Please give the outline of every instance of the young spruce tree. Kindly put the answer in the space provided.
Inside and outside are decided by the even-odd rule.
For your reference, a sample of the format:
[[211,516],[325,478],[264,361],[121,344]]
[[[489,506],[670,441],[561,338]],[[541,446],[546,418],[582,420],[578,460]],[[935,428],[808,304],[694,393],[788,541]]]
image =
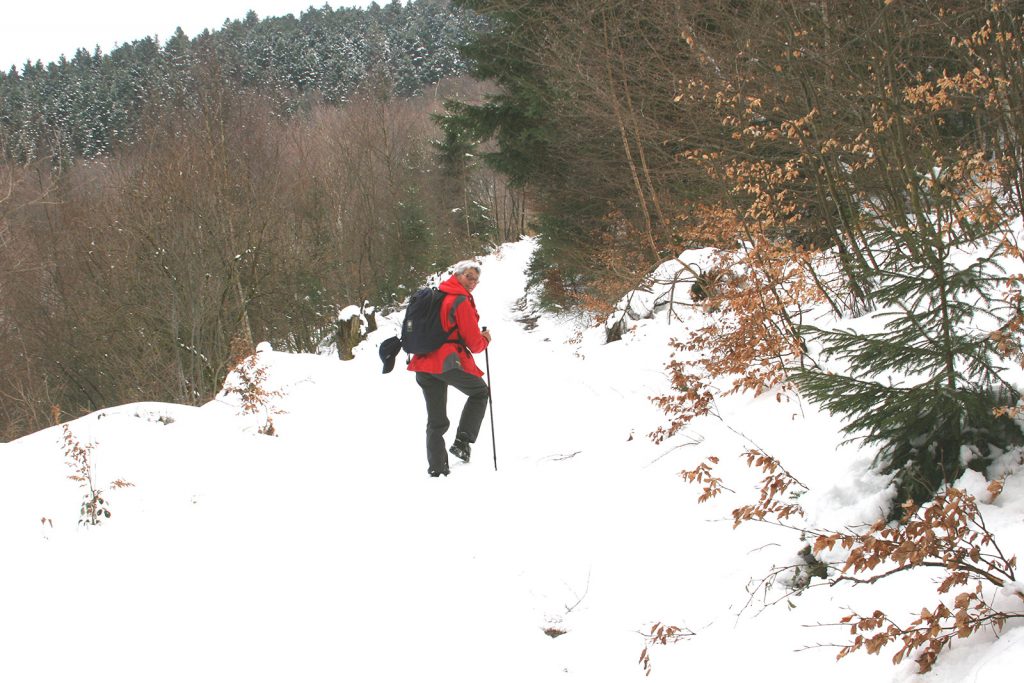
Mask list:
[[995,295],[998,284],[1006,281],[995,261],[999,251],[998,241],[970,222],[955,219],[951,214],[920,212],[910,224],[881,231],[887,257],[878,270],[866,275],[876,283],[872,298],[880,308],[875,317],[886,321],[881,331],[863,332],[805,327],[802,334],[822,342],[825,354],[847,362],[846,375],[803,368],[793,375],[804,396],[849,419],[843,431],[878,447],[876,468],[893,475],[898,499],[891,514],[898,517],[900,504],[909,499],[919,503],[929,500],[944,484],[953,482],[968,468],[982,470],[996,450],[1020,441],[1020,432],[1009,418],[997,415],[997,408],[1015,404],[1019,394],[1001,378],[995,339],[988,330],[998,327],[999,302]]

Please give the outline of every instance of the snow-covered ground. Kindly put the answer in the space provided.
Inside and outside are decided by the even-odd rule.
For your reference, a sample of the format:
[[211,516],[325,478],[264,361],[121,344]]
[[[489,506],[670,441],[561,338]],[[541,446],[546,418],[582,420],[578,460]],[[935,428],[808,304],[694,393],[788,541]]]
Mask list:
[[[475,298],[494,339],[489,355],[497,471],[489,415],[469,465],[453,460],[451,477],[431,480],[426,473],[423,401],[410,372],[381,373],[376,346],[400,326],[396,313],[356,349],[356,359],[260,351],[274,399],[276,437],[258,433],[264,417],[240,414],[237,395],[224,395],[200,408],[153,403],[112,407],[69,423],[73,434],[90,449],[98,485],[120,478],[135,484],[105,495],[112,517],[94,528],[78,524],[83,491],[69,476],[58,426],[0,446],[0,682],[302,681],[616,681],[752,680],[767,681],[1014,681],[1024,669],[1024,627],[1011,622],[999,638],[983,632],[947,651],[931,673],[918,677],[913,662],[891,665],[891,650],[874,657],[856,653],[836,663],[836,645],[848,642],[848,629],[831,626],[851,608],[867,613],[878,607],[901,619],[936,601],[929,578],[902,575],[872,586],[817,588],[782,600],[783,589],[758,590],[758,580],[793,559],[804,544],[792,531],[750,522],[733,531],[730,509],[756,500],[756,477],[738,457],[753,444],[774,455],[811,490],[800,500],[816,523],[838,525],[873,520],[886,496],[886,482],[866,471],[872,456],[840,441],[839,422],[804,402],[738,395],[719,402],[720,418],[704,418],[671,440],[655,446],[646,436],[667,420],[647,398],[667,391],[668,340],[687,329],[663,315],[633,322],[621,341],[605,345],[603,330],[544,315],[533,328],[518,322],[532,242],[526,239],[487,257]],[[1024,479],[1017,474],[984,513],[1005,552],[1024,551]],[[699,488],[676,476],[714,454],[722,459],[721,473],[735,492],[698,505]],[[652,647],[650,678],[637,661],[654,622],[688,628],[694,635],[673,645]],[[463,398],[453,391],[449,411],[454,420]]]

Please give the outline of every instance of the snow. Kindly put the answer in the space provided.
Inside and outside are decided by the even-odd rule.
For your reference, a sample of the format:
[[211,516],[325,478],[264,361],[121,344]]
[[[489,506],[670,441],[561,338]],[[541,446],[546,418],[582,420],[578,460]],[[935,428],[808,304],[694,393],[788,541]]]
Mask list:
[[[866,614],[878,607],[902,619],[937,601],[931,579],[902,574],[873,585],[810,588],[797,596],[760,580],[794,561],[807,541],[788,529],[750,522],[733,530],[730,509],[756,501],[758,476],[738,456],[754,444],[776,457],[810,490],[799,499],[814,525],[833,528],[874,521],[893,495],[886,479],[869,472],[872,454],[842,440],[839,421],[792,397],[738,395],[718,400],[718,418],[704,418],[658,446],[646,436],[667,420],[647,398],[667,391],[668,341],[688,329],[661,312],[664,291],[635,296],[622,340],[606,345],[604,328],[545,314],[531,330],[518,323],[532,241],[525,239],[486,257],[475,299],[494,340],[487,357],[494,404],[468,465],[453,459],[451,477],[431,480],[426,473],[423,400],[410,372],[382,374],[376,346],[399,329],[401,311],[386,317],[346,363],[331,355],[287,354],[261,343],[259,355],[273,398],[275,437],[258,433],[265,415],[242,415],[238,395],[223,393],[204,407],[141,403],[105,409],[68,423],[73,435],[90,451],[98,486],[122,478],[135,486],[105,492],[112,517],[94,528],[78,524],[83,489],[68,479],[60,426],[0,446],[0,549],[0,681],[473,681],[664,681],[697,680],[952,682],[1015,679],[1024,664],[1024,628],[1011,621],[998,638],[984,631],[944,652],[933,671],[918,677],[915,663],[856,653],[837,662],[835,645],[849,642],[848,628],[832,626],[852,608]],[[1018,453],[999,459],[999,473],[1009,475],[1002,495],[990,502],[980,475],[965,481],[1007,554],[1024,549],[1024,493]],[[733,492],[698,505],[699,488],[676,475],[713,455],[722,459],[719,473]],[[637,659],[654,622],[691,629],[693,636],[650,649],[652,672],[647,678]],[[449,415],[456,416],[463,397],[451,391]],[[1017,595],[1006,590],[999,597],[1012,609]]]
[[341,310],[338,315],[338,321],[349,321],[353,318],[357,317],[361,315],[361,311],[359,307],[354,305],[349,305]]

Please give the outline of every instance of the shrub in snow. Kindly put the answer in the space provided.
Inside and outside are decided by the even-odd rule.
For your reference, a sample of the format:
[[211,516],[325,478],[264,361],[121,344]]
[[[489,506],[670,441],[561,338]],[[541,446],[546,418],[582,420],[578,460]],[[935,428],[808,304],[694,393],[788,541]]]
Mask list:
[[[879,608],[867,615],[852,612],[841,618],[839,625],[847,626],[852,640],[840,648],[837,659],[858,651],[875,654],[890,645],[899,647],[892,658],[895,664],[912,655],[922,673],[931,669],[940,651],[957,638],[966,638],[987,627],[998,633],[1008,621],[1024,619],[1024,592],[1015,574],[1016,557],[1005,552],[985,522],[974,496],[959,488],[947,488],[921,507],[909,502],[903,505],[903,516],[897,523],[880,520],[866,529],[838,531],[811,527],[796,499],[807,489],[773,458],[754,448],[743,454],[748,465],[768,475],[761,481],[759,502],[733,509],[734,526],[751,520],[785,526],[799,532],[801,538],[815,538],[813,545],[804,548],[793,566],[776,568],[757,585],[768,591],[779,577],[789,590],[778,602],[811,587],[847,582],[871,584],[905,572],[937,569],[941,572],[937,587],[939,603],[921,609],[910,621],[902,624]],[[681,473],[684,479],[703,486],[700,503],[731,491],[714,472],[719,459],[711,457],[695,469]],[[651,643],[663,643],[676,628],[658,624],[648,638]],[[990,501],[998,497],[1004,488],[1004,480],[990,481],[985,492]],[[648,647],[640,657],[646,670],[650,667]]]
[[[840,581],[871,583],[895,574],[921,567],[939,567],[944,575],[936,590],[940,596],[952,595],[952,600],[942,598],[936,606],[923,608],[918,616],[908,624],[899,624],[879,609],[867,616],[851,612],[840,623],[849,624],[853,642],[840,650],[839,658],[862,649],[870,654],[893,642],[901,646],[893,657],[894,664],[913,654],[921,673],[929,671],[943,648],[956,638],[966,638],[986,627],[1000,632],[1008,620],[1024,618],[1024,595],[1015,577],[1016,557],[1005,555],[986,525],[974,497],[958,489],[949,488],[922,507],[907,503],[899,525],[888,525],[880,520],[865,533],[853,534],[842,532],[819,536],[813,548],[818,552],[840,544],[849,551]],[[1013,598],[1009,605],[998,605],[995,599],[1007,593]],[[996,497],[1003,484],[994,481],[989,489]],[[993,593],[993,586],[1004,590]]]
[[[111,517],[108,501],[104,497],[104,489],[97,487],[94,476],[92,456],[93,444],[82,444],[65,423],[62,427],[63,437],[63,448],[66,463],[74,471],[68,478],[79,483],[79,487],[87,489],[80,510],[79,524],[92,526],[99,525],[103,520]],[[109,488],[114,489],[134,486],[129,482],[117,478],[109,484]]]
[[[272,436],[277,433],[271,416],[282,413],[274,404],[274,400],[280,397],[281,392],[266,389],[267,369],[258,352],[246,355],[247,345],[237,340],[232,345],[234,350],[235,366],[226,379],[224,387],[224,395],[234,394],[239,395],[241,415],[262,415],[265,421],[258,429],[259,433]],[[269,351],[265,346],[262,351]]]
[[659,441],[673,435],[693,419],[710,413],[719,392],[715,382],[722,378],[731,379],[731,386],[723,394],[749,391],[758,394],[783,385],[786,379],[786,367],[800,357],[802,350],[797,328],[804,307],[820,299],[809,268],[810,256],[799,248],[759,238],[741,250],[716,252],[706,268],[701,268],[700,293],[708,297],[700,302],[705,314],[701,327],[672,342],[673,358],[667,367],[675,393],[654,398],[672,421],[652,435]]

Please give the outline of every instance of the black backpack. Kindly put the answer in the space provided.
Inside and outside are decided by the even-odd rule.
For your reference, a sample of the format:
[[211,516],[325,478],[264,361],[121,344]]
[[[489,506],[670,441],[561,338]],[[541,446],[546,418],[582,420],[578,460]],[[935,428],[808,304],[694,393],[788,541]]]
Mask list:
[[436,288],[423,288],[414,293],[410,299],[403,322],[401,335],[402,349],[411,354],[427,354],[437,349],[450,340],[451,334],[456,328],[446,332],[443,327],[440,315],[442,304],[448,294]]
[[384,364],[384,373],[390,372],[394,365],[394,359],[400,349],[410,354],[420,355],[430,353],[449,341],[459,341],[458,337],[452,340],[452,334],[457,332],[457,327],[447,332],[443,329],[440,312],[443,301],[448,294],[436,288],[422,288],[413,294],[408,305],[402,327],[401,338],[393,337],[386,340],[380,346],[379,353]]

